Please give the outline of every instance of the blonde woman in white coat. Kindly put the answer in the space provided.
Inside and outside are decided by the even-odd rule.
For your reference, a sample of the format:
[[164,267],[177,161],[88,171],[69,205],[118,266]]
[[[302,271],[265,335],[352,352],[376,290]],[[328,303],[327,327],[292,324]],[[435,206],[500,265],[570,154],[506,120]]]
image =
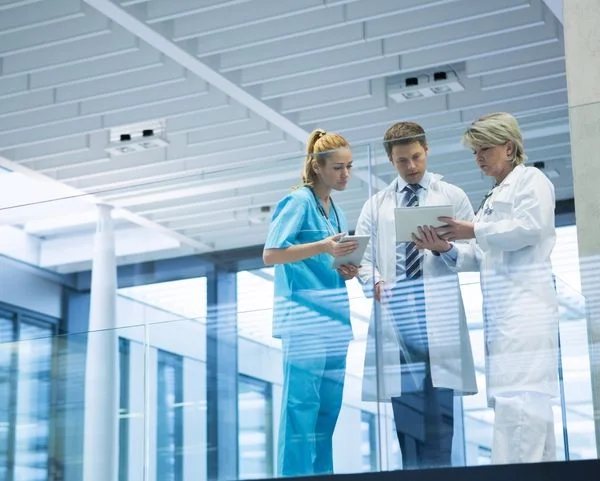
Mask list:
[[[523,166],[525,159],[522,136],[516,119],[508,113],[493,113],[480,118],[468,128],[463,138],[465,144],[473,149],[477,164],[484,174],[495,178],[495,186],[485,197],[472,222],[456,219],[443,219],[448,226],[433,230],[425,227],[419,235],[419,247],[439,251],[448,265],[458,270],[480,270],[483,295],[487,386],[489,403],[495,410],[492,458],[493,463],[514,463],[547,461],[555,459],[556,453],[554,428],[551,401],[558,393],[558,303],[554,287],[550,256],[556,241],[554,209],[555,201],[553,185],[538,168]],[[470,243],[449,243],[470,238]]]
[[[383,312],[382,316],[373,316],[369,330],[363,386],[363,399],[391,402],[405,469],[450,466],[453,431],[453,399],[455,395],[477,393],[474,365],[458,278],[457,274],[446,265],[439,255],[428,251],[415,252],[408,243],[396,243],[394,210],[397,206],[428,205],[452,205],[458,219],[472,219],[473,210],[467,196],[461,189],[442,180],[440,176],[427,171],[428,149],[424,130],[420,125],[410,122],[400,122],[390,127],[384,137],[384,145],[390,161],[399,174],[393,182],[366,202],[358,220],[356,233],[370,235],[372,243],[367,249],[359,270],[359,278],[368,292],[372,292],[377,302],[375,312]],[[387,340],[396,336],[403,347],[393,353]],[[388,334],[384,342],[375,343],[373,337],[387,329]]]

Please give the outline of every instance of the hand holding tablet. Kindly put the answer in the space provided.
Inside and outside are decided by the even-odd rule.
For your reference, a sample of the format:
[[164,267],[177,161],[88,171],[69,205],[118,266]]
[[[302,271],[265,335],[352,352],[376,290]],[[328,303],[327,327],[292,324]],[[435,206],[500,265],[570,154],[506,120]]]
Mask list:
[[359,266],[366,250],[370,237],[367,235],[346,235],[337,242],[343,243],[348,242],[353,242],[357,243],[357,248],[349,254],[334,258],[332,265],[333,269],[338,269],[341,265],[349,264]]
[[418,226],[424,226],[440,227],[446,224],[437,219],[440,217],[454,217],[454,209],[452,205],[439,205],[437,206],[401,207],[395,209],[395,218],[396,242],[413,242],[412,234],[418,235]]

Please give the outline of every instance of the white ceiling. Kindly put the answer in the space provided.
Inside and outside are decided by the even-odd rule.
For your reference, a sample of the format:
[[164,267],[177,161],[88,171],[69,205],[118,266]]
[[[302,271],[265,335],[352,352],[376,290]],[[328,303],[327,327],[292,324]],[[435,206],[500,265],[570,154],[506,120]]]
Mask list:
[[[465,189],[475,205],[489,186],[458,141],[465,124],[483,113],[504,109],[520,117],[531,162],[541,160],[561,174],[554,181],[559,200],[573,197],[562,24],[542,0],[151,0],[0,0],[0,165],[14,173],[0,173],[0,252],[63,273],[89,268],[94,222],[93,203],[101,201],[117,206],[117,249],[120,263],[236,248],[263,243],[266,227],[259,214],[260,205],[273,205],[298,180],[305,137],[316,126],[342,133],[353,143],[356,169],[351,187],[335,196],[353,225],[372,184],[381,185],[393,176],[380,143],[384,130],[396,120],[417,120],[429,131],[431,168]],[[434,67],[456,70],[465,91],[399,103],[388,98],[386,84],[395,76]],[[168,148],[111,157],[106,153],[111,128],[160,120],[164,125]],[[68,201],[44,202],[68,196]]]

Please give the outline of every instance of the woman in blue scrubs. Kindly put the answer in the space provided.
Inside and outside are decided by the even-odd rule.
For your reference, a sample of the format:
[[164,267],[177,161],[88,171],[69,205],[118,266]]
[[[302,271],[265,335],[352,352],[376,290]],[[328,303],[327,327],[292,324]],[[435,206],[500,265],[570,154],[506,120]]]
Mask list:
[[283,394],[278,447],[278,475],[283,476],[295,476],[333,473],[332,438],[342,402],[348,345],[352,337],[348,296],[345,281],[356,277],[358,266],[344,265],[337,270],[332,267],[333,258],[349,254],[358,247],[355,242],[338,242],[348,230],[345,214],[331,198],[331,191],[344,191],[348,182],[352,165],[352,157],[349,144],[342,136],[318,129],[311,134],[308,141],[301,186],[280,201],[273,215],[264,249],[263,258],[266,265],[275,265],[275,297],[273,327],[273,336],[282,339],[283,369]]

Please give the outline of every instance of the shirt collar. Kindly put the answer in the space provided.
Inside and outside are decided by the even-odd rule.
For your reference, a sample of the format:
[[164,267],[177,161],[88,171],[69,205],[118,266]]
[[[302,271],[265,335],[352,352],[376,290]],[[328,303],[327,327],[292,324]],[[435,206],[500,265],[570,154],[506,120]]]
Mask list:
[[[424,190],[428,190],[430,186],[432,179],[432,175],[426,170],[419,184]],[[407,185],[408,185],[406,181],[399,175],[397,178],[397,191],[402,192]]]
[[517,164],[513,169],[508,175],[498,186],[499,187],[504,187],[510,185],[510,184],[522,171],[526,167],[522,164]]

